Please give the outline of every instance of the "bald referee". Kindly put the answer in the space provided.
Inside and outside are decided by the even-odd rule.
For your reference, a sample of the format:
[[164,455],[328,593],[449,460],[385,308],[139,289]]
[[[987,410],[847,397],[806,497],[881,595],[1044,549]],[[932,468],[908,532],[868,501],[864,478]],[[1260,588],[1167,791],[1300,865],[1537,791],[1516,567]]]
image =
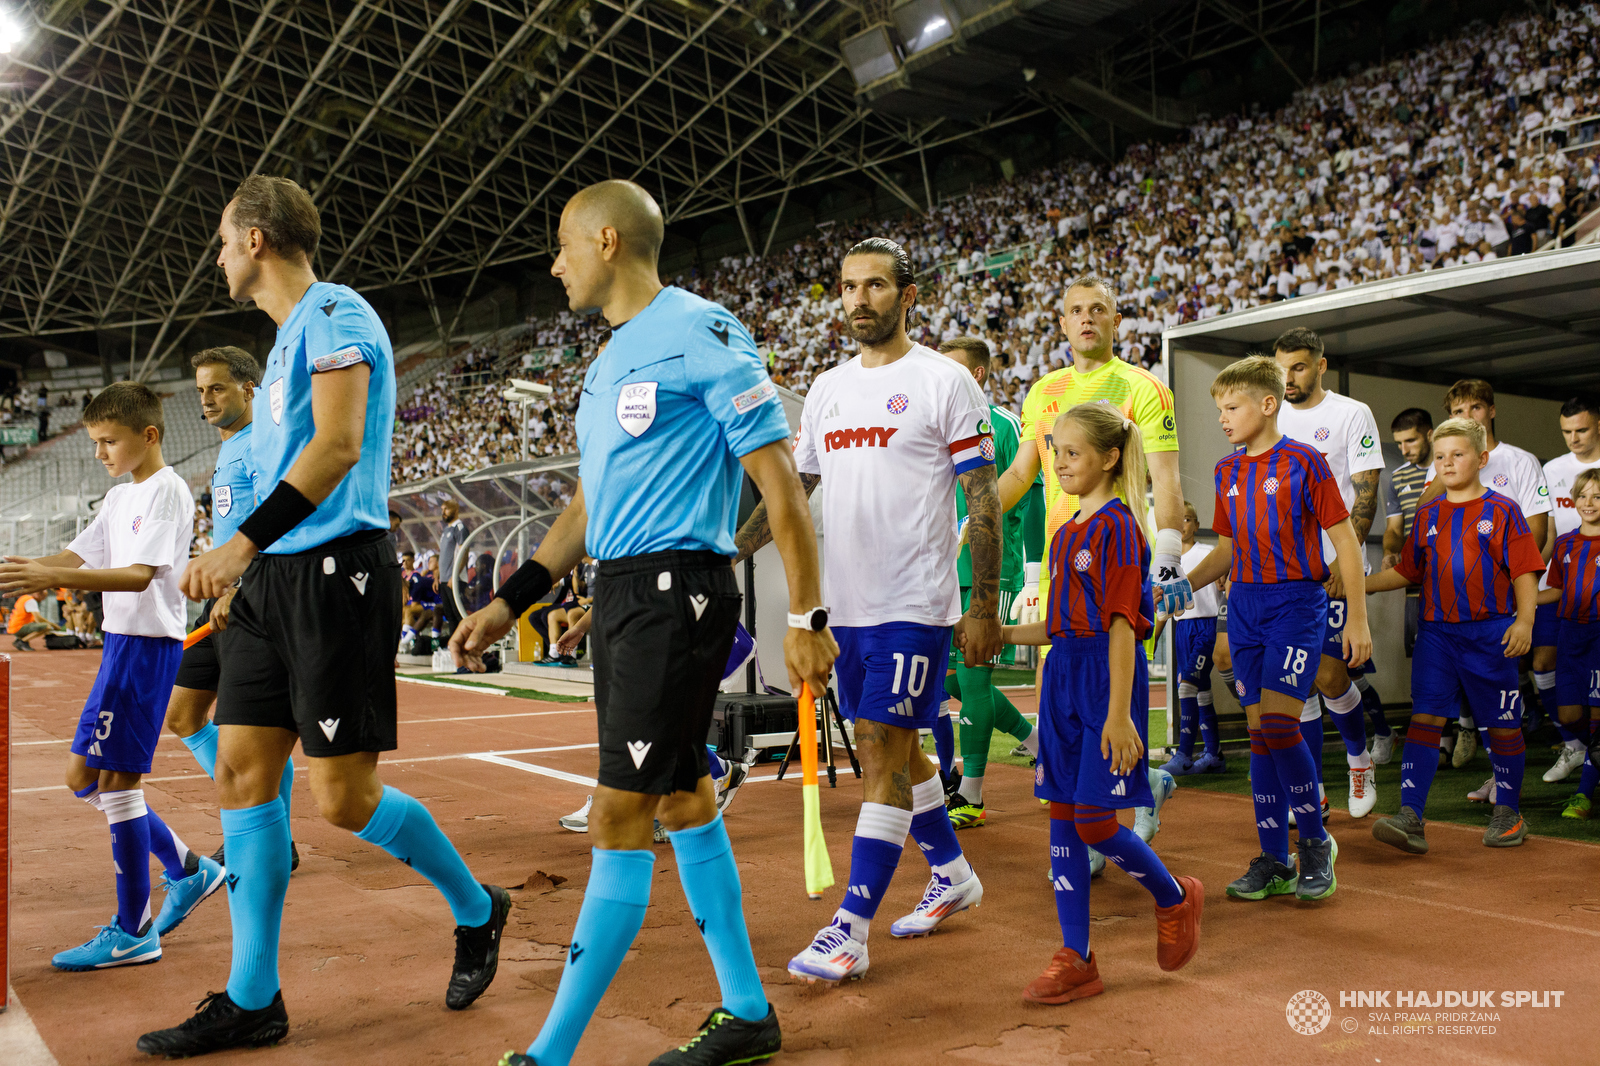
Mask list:
[[654,1066],[713,1066],[764,1061],[782,1047],[777,1018],[762,989],[743,920],[740,878],[714,797],[705,746],[714,699],[733,640],[740,601],[731,565],[742,464],[763,495],[787,577],[791,615],[783,646],[792,687],[807,681],[819,693],[837,652],[821,602],[817,550],[809,509],[794,463],[781,404],[746,330],[725,308],[658,281],[657,256],[664,235],[661,212],[646,190],[626,181],[606,181],[581,190],[562,211],[555,266],[574,312],[600,311],[614,331],[586,374],[576,421],[581,457],[579,488],[532,558],[505,582],[489,605],[465,619],[449,643],[457,662],[482,670],[480,655],[588,552],[601,562],[592,632],[601,769],[588,828],[595,841],[592,870],[556,997],[539,1035],[526,1054],[507,1052],[500,1066],[566,1066],[591,1016],[642,924],[651,891],[653,820],[668,828],[686,898],[711,955],[723,999],[694,1039],[654,1060]]

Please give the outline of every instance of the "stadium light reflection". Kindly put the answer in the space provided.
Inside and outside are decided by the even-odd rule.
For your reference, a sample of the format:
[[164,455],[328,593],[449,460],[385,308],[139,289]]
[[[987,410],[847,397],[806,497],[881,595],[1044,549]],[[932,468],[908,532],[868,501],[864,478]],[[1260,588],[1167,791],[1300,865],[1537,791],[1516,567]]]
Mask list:
[[20,23],[7,12],[0,11],[0,54],[10,53],[15,45],[19,44],[25,37]]

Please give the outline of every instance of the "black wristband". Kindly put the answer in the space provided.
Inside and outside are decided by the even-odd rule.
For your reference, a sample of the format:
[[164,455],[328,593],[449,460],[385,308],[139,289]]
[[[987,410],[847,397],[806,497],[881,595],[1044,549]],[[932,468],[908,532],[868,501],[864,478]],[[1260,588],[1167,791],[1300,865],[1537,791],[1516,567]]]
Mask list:
[[291,484],[281,480],[272,493],[257,505],[256,510],[238,527],[262,552],[315,512],[316,506]]
[[514,616],[519,618],[553,587],[554,582],[546,567],[531,558],[501,584],[494,597],[504,600],[511,609]]

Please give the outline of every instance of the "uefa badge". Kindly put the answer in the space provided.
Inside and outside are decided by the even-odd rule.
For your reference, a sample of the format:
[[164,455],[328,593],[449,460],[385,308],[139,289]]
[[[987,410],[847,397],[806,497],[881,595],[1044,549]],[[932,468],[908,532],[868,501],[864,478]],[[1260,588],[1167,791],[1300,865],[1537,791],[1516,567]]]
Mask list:
[[649,429],[657,415],[657,397],[658,381],[634,383],[624,386],[617,399],[616,414],[621,428],[632,437],[637,438]]
[[274,425],[281,425],[284,406],[285,379],[280,377],[268,386],[269,409]]
[[228,516],[231,511],[232,503],[232,487],[224,484],[215,486],[213,492],[213,503],[216,514],[222,517]]

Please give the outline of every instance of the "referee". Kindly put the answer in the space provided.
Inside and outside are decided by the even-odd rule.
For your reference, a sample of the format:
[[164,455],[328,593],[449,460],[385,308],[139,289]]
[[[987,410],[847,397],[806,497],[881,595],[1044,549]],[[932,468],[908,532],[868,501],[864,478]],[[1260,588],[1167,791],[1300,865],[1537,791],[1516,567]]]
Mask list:
[[502,1066],[565,1066],[643,921],[651,889],[653,820],[668,828],[685,894],[711,955],[723,999],[693,1040],[654,1062],[703,1066],[764,1061],[782,1047],[777,1017],[761,986],[744,923],[739,875],[714,797],[705,744],[716,691],[733,641],[740,601],[731,566],[742,465],[764,496],[788,580],[791,614],[784,647],[791,685],[821,690],[837,652],[821,604],[817,551],[810,513],[793,460],[781,405],[747,331],[725,308],[657,280],[663,220],[651,195],[634,183],[612,180],[580,190],[562,211],[553,274],[562,281],[574,312],[601,311],[614,332],[586,374],[576,423],[581,457],[579,486],[533,557],[505,582],[489,605],[466,618],[449,641],[456,662],[481,671],[480,655],[587,553],[601,561],[592,630],[601,768],[589,824],[595,844],[591,874],[554,1004],[528,1053],[507,1052]]
[[260,502],[229,540],[190,562],[181,579],[184,593],[195,600],[219,596],[243,576],[230,608],[218,694],[216,774],[225,844],[233,952],[227,989],[204,998],[197,1014],[179,1027],[141,1036],[139,1050],[174,1057],[277,1042],[289,1029],[277,968],[279,935],[291,861],[288,816],[278,795],[285,764],[297,741],[307,759],[311,787],[321,816],[403,861],[442,891],[456,920],[456,953],[445,1004],[461,1010],[478,998],[496,974],[500,936],[511,906],[508,892],[479,884],[423,805],[377,778],[378,754],[398,746],[393,656],[400,628],[400,570],[388,538],[387,502],[395,397],[394,362],[388,335],[375,311],[349,287],[318,281],[310,266],[322,229],[309,194],[289,179],[256,174],[239,185],[218,226],[221,265],[233,300],[252,301],[279,326],[253,405],[252,450]]

